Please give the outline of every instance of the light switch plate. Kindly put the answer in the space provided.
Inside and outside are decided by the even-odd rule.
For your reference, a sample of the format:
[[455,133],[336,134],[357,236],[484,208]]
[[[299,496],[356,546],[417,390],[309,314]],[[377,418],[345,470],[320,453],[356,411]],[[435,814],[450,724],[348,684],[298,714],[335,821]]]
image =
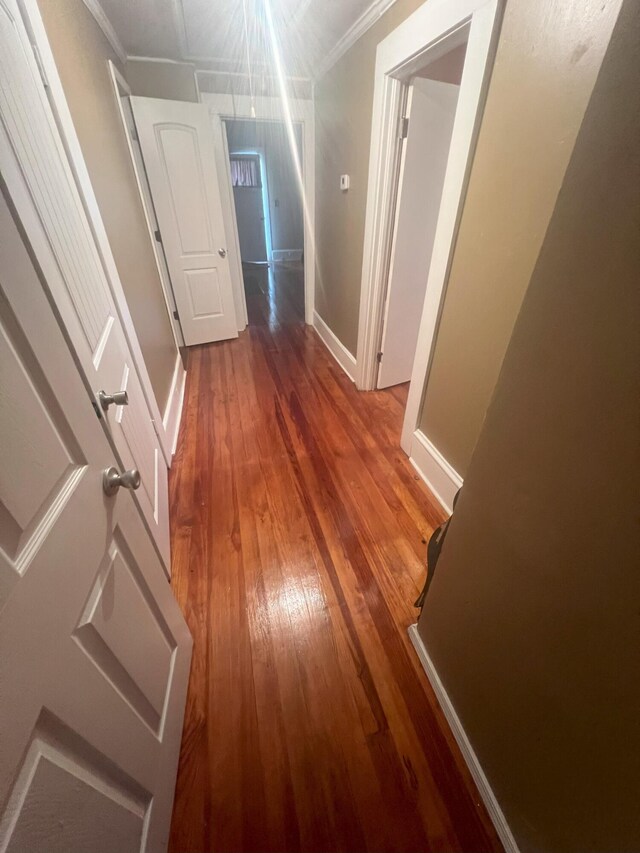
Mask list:
[[341,191],[346,191],[349,189],[350,181],[350,176],[347,174],[340,176],[340,187]]

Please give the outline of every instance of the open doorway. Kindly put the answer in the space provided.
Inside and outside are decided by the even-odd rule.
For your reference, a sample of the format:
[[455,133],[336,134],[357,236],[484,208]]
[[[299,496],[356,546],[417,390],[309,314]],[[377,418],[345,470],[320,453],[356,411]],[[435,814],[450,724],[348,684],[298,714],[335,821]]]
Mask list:
[[224,120],[235,220],[238,235],[248,322],[303,322],[305,303],[304,268],[304,226],[302,200],[294,156],[302,163],[302,127],[296,123],[292,124],[296,150],[292,151],[291,136],[283,122],[239,119]]
[[265,264],[272,260],[271,235],[269,216],[269,199],[263,153],[248,151],[232,151],[230,155],[231,177],[242,264]]
[[376,387],[383,388],[406,383],[408,387],[414,362],[420,323],[440,206],[466,49],[466,41],[419,69],[407,85],[406,100],[401,132],[402,148],[385,305]]
[[412,458],[421,438],[418,422],[460,216],[503,6],[501,0],[449,0],[437,5],[426,2],[378,45],[374,75],[374,95],[355,384],[362,390],[402,386],[407,400],[400,446]]

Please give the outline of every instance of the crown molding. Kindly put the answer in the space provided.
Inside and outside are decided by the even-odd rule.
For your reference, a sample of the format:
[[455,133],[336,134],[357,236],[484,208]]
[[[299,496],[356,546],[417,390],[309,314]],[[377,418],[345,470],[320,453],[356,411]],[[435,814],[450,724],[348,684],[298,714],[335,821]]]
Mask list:
[[179,65],[189,66],[195,70],[195,65],[193,62],[186,60],[178,60],[170,58],[153,56],[131,54],[127,54],[127,61],[133,62],[137,61],[151,63],[157,63]]
[[96,22],[117,56],[121,63],[125,63],[127,59],[127,54],[112,25],[98,0],[83,0],[84,4]]
[[[146,57],[127,54],[114,28],[98,0],[83,0],[84,4],[98,25],[120,61],[125,64],[127,59],[153,61],[174,62],[186,64],[219,62],[221,64],[230,64],[234,61],[223,58],[189,56],[183,9],[181,0],[172,0],[173,13],[182,59],[174,60],[155,57]],[[369,28],[375,24],[397,0],[374,0],[351,26],[320,64],[313,79],[317,81],[348,51]],[[264,62],[264,70],[268,71],[269,65]],[[213,73],[225,73],[221,70]],[[262,69],[256,73],[264,73]],[[198,74],[203,72],[198,68]]]
[[397,0],[374,0],[370,5],[351,26],[331,51],[319,65],[314,78],[317,81],[348,51],[369,28],[375,24],[390,7],[394,4]]
[[[203,76],[219,76],[249,78],[248,72],[230,71],[198,68],[196,64],[195,69],[195,74]],[[310,78],[299,76],[292,76],[286,75],[285,80],[297,83],[310,84],[313,82]],[[260,75],[270,80],[278,80],[277,74],[271,73],[270,74]]]

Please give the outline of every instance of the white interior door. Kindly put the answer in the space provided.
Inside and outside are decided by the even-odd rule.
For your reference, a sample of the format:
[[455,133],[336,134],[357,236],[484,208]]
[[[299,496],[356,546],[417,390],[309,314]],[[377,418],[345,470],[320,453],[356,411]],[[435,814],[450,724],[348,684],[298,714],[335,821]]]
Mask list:
[[[182,333],[179,322],[175,315],[177,308],[165,255],[162,244],[157,241],[156,236],[159,232],[159,227],[147,177],[130,100],[130,94],[121,94],[118,89],[118,97],[120,104],[121,112],[130,151],[132,156],[137,182],[142,198],[145,213],[152,236],[152,245],[162,283],[163,290],[171,317],[170,317],[179,347],[184,344]],[[116,86],[120,82],[116,78]]]
[[405,141],[400,170],[399,187],[382,341],[382,357],[378,373],[377,388],[383,388],[410,380],[424,301],[433,245],[453,127],[459,86],[427,79],[416,78],[410,90],[408,135]]
[[267,253],[265,235],[265,220],[261,187],[237,186],[234,189],[234,200],[242,261],[266,263],[267,259]]
[[89,394],[44,290],[42,270],[37,271],[4,199],[0,196],[0,563],[0,850],[10,853],[104,853],[165,850],[167,846],[191,652],[191,637],[163,572],[159,557],[130,493],[123,488],[109,498],[102,490],[103,469],[118,464],[103,427],[95,416]]
[[131,97],[131,103],[172,282],[185,343],[191,345],[233,338],[238,334],[219,184],[216,168],[212,125],[207,105],[137,97]]
[[[42,269],[50,293],[63,320],[88,384],[95,398],[97,411],[105,423],[122,467],[139,469],[142,483],[135,494],[168,573],[170,569],[167,468],[140,382],[82,203],[72,174],[29,40],[15,0],[0,0],[0,169],[9,194],[29,238],[30,246]],[[118,391],[127,391],[128,405],[113,405],[105,412],[97,404],[97,394],[103,389],[108,395]]]

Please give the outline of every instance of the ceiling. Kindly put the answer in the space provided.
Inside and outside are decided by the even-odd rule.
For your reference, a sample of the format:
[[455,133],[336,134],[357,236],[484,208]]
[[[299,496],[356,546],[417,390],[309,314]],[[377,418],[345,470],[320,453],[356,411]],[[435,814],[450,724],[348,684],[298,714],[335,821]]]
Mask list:
[[211,70],[246,73],[250,64],[253,73],[269,73],[273,67],[265,4],[270,1],[274,25],[286,74],[292,77],[314,78],[326,58],[357,21],[372,7],[381,7],[375,17],[390,5],[379,0],[316,0],[194,0],[100,0],[103,9],[128,55],[156,57],[193,61]]

